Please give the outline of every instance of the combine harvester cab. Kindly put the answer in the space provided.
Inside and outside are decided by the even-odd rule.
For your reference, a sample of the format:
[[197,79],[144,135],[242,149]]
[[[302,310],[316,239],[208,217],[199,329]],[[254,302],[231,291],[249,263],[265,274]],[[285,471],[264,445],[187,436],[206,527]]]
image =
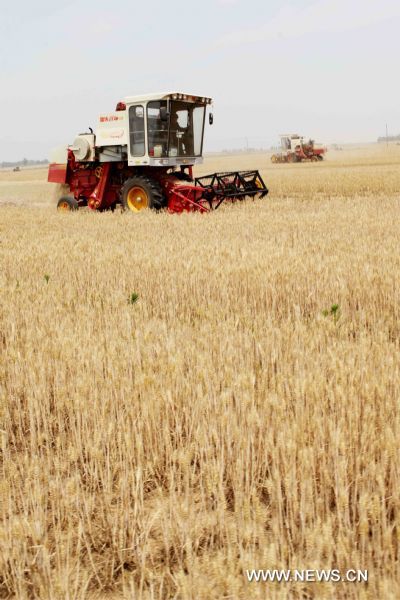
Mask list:
[[[74,210],[82,206],[101,211],[115,208],[119,203],[126,210],[136,213],[147,208],[157,210],[166,209],[171,212],[195,211],[206,212],[218,208],[224,200],[234,201],[250,197],[264,197],[269,193],[258,170],[226,172],[193,178],[193,166],[203,162],[203,141],[207,107],[211,104],[211,98],[173,92],[130,97],[117,104],[115,111],[100,115],[95,134],[91,129],[88,133],[79,134],[72,145],[60,148],[53,154],[49,167],[48,181],[69,186],[70,193],[61,197],[58,203],[58,210]],[[209,124],[213,123],[213,116],[209,113]]]

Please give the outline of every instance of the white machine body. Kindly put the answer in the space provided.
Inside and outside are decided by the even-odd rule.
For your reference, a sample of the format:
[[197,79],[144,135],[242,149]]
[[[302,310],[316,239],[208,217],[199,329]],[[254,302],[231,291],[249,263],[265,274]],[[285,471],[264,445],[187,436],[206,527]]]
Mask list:
[[68,148],[73,151],[76,160],[82,162],[109,162],[126,161],[129,166],[166,166],[193,165],[203,162],[202,154],[204,127],[207,106],[211,104],[211,98],[177,92],[164,92],[145,95],[126,97],[123,102],[119,103],[116,110],[99,115],[95,132],[80,134]]

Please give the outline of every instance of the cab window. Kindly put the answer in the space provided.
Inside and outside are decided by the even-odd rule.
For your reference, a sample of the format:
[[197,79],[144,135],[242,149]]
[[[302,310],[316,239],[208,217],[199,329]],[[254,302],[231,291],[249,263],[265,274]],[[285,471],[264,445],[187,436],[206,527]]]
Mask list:
[[130,154],[137,157],[145,155],[145,138],[144,115],[144,107],[141,105],[137,105],[129,107],[129,124]]

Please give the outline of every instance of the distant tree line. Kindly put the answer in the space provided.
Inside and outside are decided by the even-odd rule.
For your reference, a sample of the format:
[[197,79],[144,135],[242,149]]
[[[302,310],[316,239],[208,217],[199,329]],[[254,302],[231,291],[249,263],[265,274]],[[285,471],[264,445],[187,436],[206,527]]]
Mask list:
[[393,136],[392,135],[387,137],[385,136],[378,137],[378,143],[389,141],[390,142],[400,142],[400,134]]
[[19,167],[24,167],[38,165],[43,165],[48,164],[48,160],[47,159],[39,160],[30,160],[26,158],[21,159],[23,160],[17,161],[4,161],[0,163],[0,167],[3,168],[14,167],[18,166]]

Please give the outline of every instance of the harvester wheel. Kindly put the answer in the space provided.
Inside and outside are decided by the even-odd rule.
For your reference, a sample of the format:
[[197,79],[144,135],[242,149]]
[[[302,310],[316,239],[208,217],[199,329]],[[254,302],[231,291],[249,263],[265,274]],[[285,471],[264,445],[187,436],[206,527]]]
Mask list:
[[78,202],[73,197],[69,196],[64,196],[59,199],[59,200],[57,204],[57,210],[61,212],[66,212],[71,211],[78,210],[79,206]]
[[138,175],[126,180],[121,190],[121,203],[124,210],[128,210],[135,213],[139,212],[144,209],[149,208],[156,210],[160,210],[165,207],[166,204],[163,197],[161,186],[157,181],[142,175]]
[[271,161],[272,163],[276,163],[278,162],[278,158],[274,153],[271,157]]

